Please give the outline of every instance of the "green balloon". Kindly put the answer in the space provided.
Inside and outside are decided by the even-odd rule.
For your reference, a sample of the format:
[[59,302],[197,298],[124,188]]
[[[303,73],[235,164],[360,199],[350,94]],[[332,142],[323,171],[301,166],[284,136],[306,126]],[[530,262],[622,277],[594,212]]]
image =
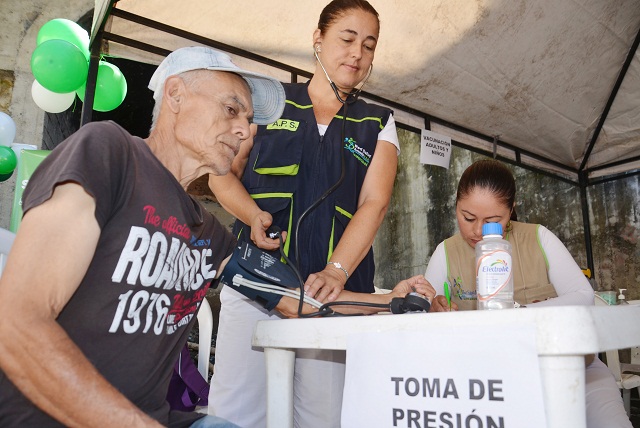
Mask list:
[[0,174],[0,182],[3,182],[7,180],[11,177],[13,173],[8,173],[10,174]]
[[11,175],[15,169],[17,165],[17,157],[14,151],[11,147],[5,146],[0,146],[0,175]]
[[37,46],[48,40],[57,39],[64,40],[71,43],[80,49],[88,61],[89,57],[89,42],[90,40],[88,32],[79,25],[71,20],[61,18],[57,18],[49,21],[42,26],[38,32],[36,42]]
[[[127,83],[124,76],[118,67],[105,61],[100,61],[96,81],[96,87],[94,99],[93,109],[97,111],[104,112],[113,110],[119,106],[126,97],[127,89]],[[86,87],[86,82],[76,91],[80,99],[84,102]]]
[[35,78],[43,87],[53,92],[60,93],[67,93],[75,91],[86,81],[88,69],[88,62],[81,50],[71,43],[64,40],[55,39],[45,41],[36,47],[32,55],[31,62],[31,68]]

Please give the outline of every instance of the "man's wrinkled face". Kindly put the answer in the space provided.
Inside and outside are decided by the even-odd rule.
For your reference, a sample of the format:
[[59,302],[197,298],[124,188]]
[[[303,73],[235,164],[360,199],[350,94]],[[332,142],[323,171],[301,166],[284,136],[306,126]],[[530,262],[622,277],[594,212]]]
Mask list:
[[176,138],[200,160],[202,164],[210,167],[215,175],[225,175],[229,170],[232,162],[240,147],[241,142],[250,137],[250,124],[253,119],[253,107],[249,86],[243,78],[233,73],[203,70],[197,70],[198,78],[187,80],[185,94],[186,99],[181,107],[175,127]]

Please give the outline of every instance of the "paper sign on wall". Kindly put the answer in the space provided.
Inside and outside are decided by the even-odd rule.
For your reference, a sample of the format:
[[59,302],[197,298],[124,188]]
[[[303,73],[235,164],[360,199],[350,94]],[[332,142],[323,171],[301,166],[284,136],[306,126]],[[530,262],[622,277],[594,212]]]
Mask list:
[[425,129],[423,129],[421,133],[421,141],[420,162],[423,164],[429,164],[443,167],[447,169],[449,168],[451,153],[451,137],[440,135]]
[[534,326],[504,326],[492,331],[480,327],[450,328],[438,334],[403,331],[358,334],[348,337],[346,374],[342,410],[342,428],[376,427],[431,428],[437,427],[460,428],[469,427],[536,428],[546,427],[542,390],[536,345]]

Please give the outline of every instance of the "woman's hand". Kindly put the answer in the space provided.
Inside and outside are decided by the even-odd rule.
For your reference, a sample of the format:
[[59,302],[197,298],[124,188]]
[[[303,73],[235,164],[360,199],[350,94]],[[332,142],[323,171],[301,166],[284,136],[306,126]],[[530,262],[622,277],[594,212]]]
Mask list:
[[431,306],[430,312],[444,312],[457,311],[458,307],[456,303],[452,302],[450,308],[447,300],[445,296],[439,295],[433,299]]
[[346,276],[343,271],[330,264],[325,267],[323,271],[309,275],[304,286],[305,294],[323,303],[335,301],[343,290],[346,282]]
[[412,292],[416,292],[426,297],[430,301],[432,301],[436,294],[436,292],[429,282],[423,275],[419,275],[400,281],[394,288],[391,293],[395,297],[401,297],[403,298],[408,294]]
[[[259,248],[267,250],[274,250],[279,248],[279,238],[272,239],[267,237],[265,232],[271,225],[273,220],[271,214],[265,211],[261,211],[253,217],[250,225],[251,227],[251,241]],[[281,235],[284,243],[287,236],[287,232],[282,231]]]

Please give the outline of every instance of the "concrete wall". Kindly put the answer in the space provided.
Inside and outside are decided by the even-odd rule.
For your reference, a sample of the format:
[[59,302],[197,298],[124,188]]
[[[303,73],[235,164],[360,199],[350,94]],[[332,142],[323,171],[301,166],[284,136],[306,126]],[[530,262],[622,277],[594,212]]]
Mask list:
[[[402,153],[391,206],[374,244],[377,263],[377,286],[390,287],[403,278],[424,272],[431,254],[439,242],[457,231],[454,211],[457,182],[464,168],[482,156],[453,147],[451,168],[447,170],[439,167],[420,165],[419,160],[419,135],[401,129]],[[78,22],[93,9],[93,0],[48,1],[44,0],[3,0],[0,9],[0,110],[10,115],[17,124],[16,142],[35,144],[42,148],[52,148],[74,129],[76,124],[69,114],[47,115],[32,102],[30,90],[33,77],[30,68],[30,60],[39,28],[50,19],[64,17]],[[591,187],[588,192],[597,285],[602,289],[628,288],[628,299],[640,299],[640,269],[636,266],[640,258],[640,180],[637,176]],[[577,187],[514,166],[518,188],[517,209],[520,220],[544,224],[564,242],[581,267],[587,267],[579,194]],[[8,228],[15,182],[13,178],[0,183],[0,227]],[[132,104],[123,108],[146,116],[142,119],[137,115],[132,121],[149,120],[139,104],[149,95],[142,93],[127,98]],[[140,81],[148,81],[149,69],[138,71]],[[191,188],[208,200],[206,193],[196,184]],[[220,213],[219,205],[209,202],[212,211]],[[132,68],[125,73],[128,80],[134,78]],[[130,84],[130,91],[147,85]],[[231,220],[225,217],[224,221],[227,225]],[[148,129],[146,122],[141,128]]]
[[590,209],[591,227],[594,251],[594,261],[596,268],[596,279],[599,285],[604,289],[616,291],[620,288],[627,288],[628,299],[640,299],[640,176],[636,176],[602,184],[589,189],[588,193]]

